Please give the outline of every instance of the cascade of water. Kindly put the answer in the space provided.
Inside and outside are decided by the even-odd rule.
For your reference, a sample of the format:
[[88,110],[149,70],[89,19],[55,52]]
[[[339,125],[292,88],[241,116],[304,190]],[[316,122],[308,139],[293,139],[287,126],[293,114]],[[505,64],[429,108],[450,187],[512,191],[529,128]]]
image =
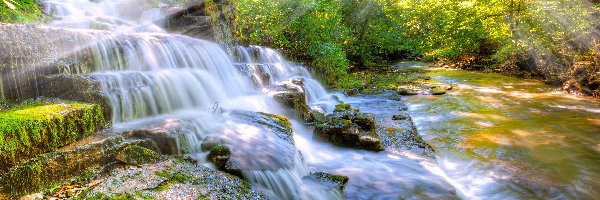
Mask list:
[[[252,85],[251,77],[243,76],[230,57],[220,46],[212,42],[179,35],[166,34],[163,30],[147,29],[148,23],[160,20],[160,11],[129,10],[126,5],[136,1],[126,0],[111,1],[65,0],[46,0],[47,13],[54,13],[56,20],[49,25],[53,26],[84,29],[106,29],[114,32],[97,32],[97,44],[89,47],[93,61],[90,68],[83,71],[99,79],[104,95],[109,99],[112,106],[115,131],[149,127],[178,127],[175,134],[179,136],[176,146],[179,152],[200,154],[200,144],[208,137],[218,137],[232,145],[232,158],[245,167],[242,174],[253,184],[270,190],[279,197],[285,199],[341,199],[343,195],[337,190],[325,189],[321,186],[303,181],[303,177],[309,174],[307,169],[293,145],[276,137],[267,130],[263,130],[264,124],[252,123],[255,117],[240,119],[234,114],[216,112],[212,114],[205,109],[216,104],[225,110],[239,109],[272,113],[285,113],[280,107],[274,105],[273,100]],[[310,103],[329,98],[324,88],[312,78],[306,69],[296,64],[286,61],[280,53],[272,49],[262,47],[252,46],[248,48],[239,47],[235,48],[241,54],[239,61],[254,67],[253,73],[261,71],[269,75],[268,81],[260,86],[275,84],[293,78],[304,78]],[[123,10],[131,11],[126,17]]]
[[[268,84],[274,84],[294,78],[300,78],[304,79],[304,88],[307,97],[308,103],[313,105],[320,104],[331,104],[331,102],[336,102],[334,96],[341,98],[345,96],[339,93],[335,94],[328,93],[324,87],[319,82],[313,78],[308,70],[304,67],[298,64],[286,60],[280,52],[270,48],[258,46],[242,47],[238,46],[235,50],[238,57],[237,61],[249,63],[248,66],[251,75],[255,77],[265,76],[269,78]],[[331,105],[327,105],[327,107],[334,107]]]
[[243,171],[244,177],[248,178],[248,181],[262,186],[274,192],[278,196],[284,199],[339,199],[342,195],[339,190],[323,187],[322,185],[312,184],[308,181],[302,179],[310,174],[306,166],[298,154],[295,155],[293,168],[284,168],[273,171],[255,171],[249,170]]

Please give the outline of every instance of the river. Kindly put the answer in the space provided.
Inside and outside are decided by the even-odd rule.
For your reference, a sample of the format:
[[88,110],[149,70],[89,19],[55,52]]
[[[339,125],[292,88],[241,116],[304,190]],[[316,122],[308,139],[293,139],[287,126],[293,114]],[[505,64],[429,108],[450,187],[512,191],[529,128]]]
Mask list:
[[447,175],[448,180],[464,198],[473,199],[592,199],[600,197],[600,177],[600,101],[591,98],[574,96],[555,91],[555,89],[538,81],[509,77],[497,74],[482,73],[459,70],[430,69],[429,75],[435,80],[453,84],[454,89],[442,96],[413,96],[406,98],[414,122],[423,138],[435,148],[439,165]]

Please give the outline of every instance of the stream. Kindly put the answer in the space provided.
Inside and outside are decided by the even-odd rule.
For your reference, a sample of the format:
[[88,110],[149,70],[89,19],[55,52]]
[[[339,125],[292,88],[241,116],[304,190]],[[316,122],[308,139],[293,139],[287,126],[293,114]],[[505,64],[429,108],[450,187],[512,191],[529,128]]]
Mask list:
[[594,99],[569,95],[558,92],[553,88],[537,81],[516,78],[500,75],[457,70],[431,69],[429,75],[435,80],[453,84],[454,89],[442,96],[413,96],[405,98],[414,122],[423,138],[435,148],[439,166],[447,176],[447,180],[465,199],[592,199],[600,197],[600,177],[600,102]]

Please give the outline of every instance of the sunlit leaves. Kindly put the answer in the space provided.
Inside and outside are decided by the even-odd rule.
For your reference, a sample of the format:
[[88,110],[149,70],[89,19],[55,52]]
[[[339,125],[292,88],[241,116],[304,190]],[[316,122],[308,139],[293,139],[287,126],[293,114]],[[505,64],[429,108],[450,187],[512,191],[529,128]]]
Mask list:
[[2,0],[0,3],[0,22],[19,23],[30,23],[39,20],[42,15],[40,10],[38,8],[37,4],[31,0]]

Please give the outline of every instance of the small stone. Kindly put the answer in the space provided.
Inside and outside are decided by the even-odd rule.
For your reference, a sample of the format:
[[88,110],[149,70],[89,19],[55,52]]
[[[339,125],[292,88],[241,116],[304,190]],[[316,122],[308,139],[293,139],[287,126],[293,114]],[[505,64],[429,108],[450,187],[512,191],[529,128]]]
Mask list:
[[401,114],[397,115],[393,115],[392,119],[395,120],[405,120],[409,118],[408,116]]
[[218,145],[213,147],[207,157],[208,161],[212,162],[216,166],[220,169],[224,169],[225,165],[231,156],[231,151],[227,146],[223,145]]
[[415,91],[411,89],[410,89],[400,88],[402,89],[398,89],[397,93],[399,94],[397,95],[415,95],[419,94]]
[[314,173],[310,173],[310,175],[303,177],[304,182],[305,181],[309,181],[326,187],[327,188],[332,189],[336,189],[342,191],[345,187],[349,179],[347,176],[338,175],[322,172],[312,172]]
[[445,89],[441,87],[435,87],[431,89],[432,94],[435,95],[441,95],[446,93],[446,89]]

